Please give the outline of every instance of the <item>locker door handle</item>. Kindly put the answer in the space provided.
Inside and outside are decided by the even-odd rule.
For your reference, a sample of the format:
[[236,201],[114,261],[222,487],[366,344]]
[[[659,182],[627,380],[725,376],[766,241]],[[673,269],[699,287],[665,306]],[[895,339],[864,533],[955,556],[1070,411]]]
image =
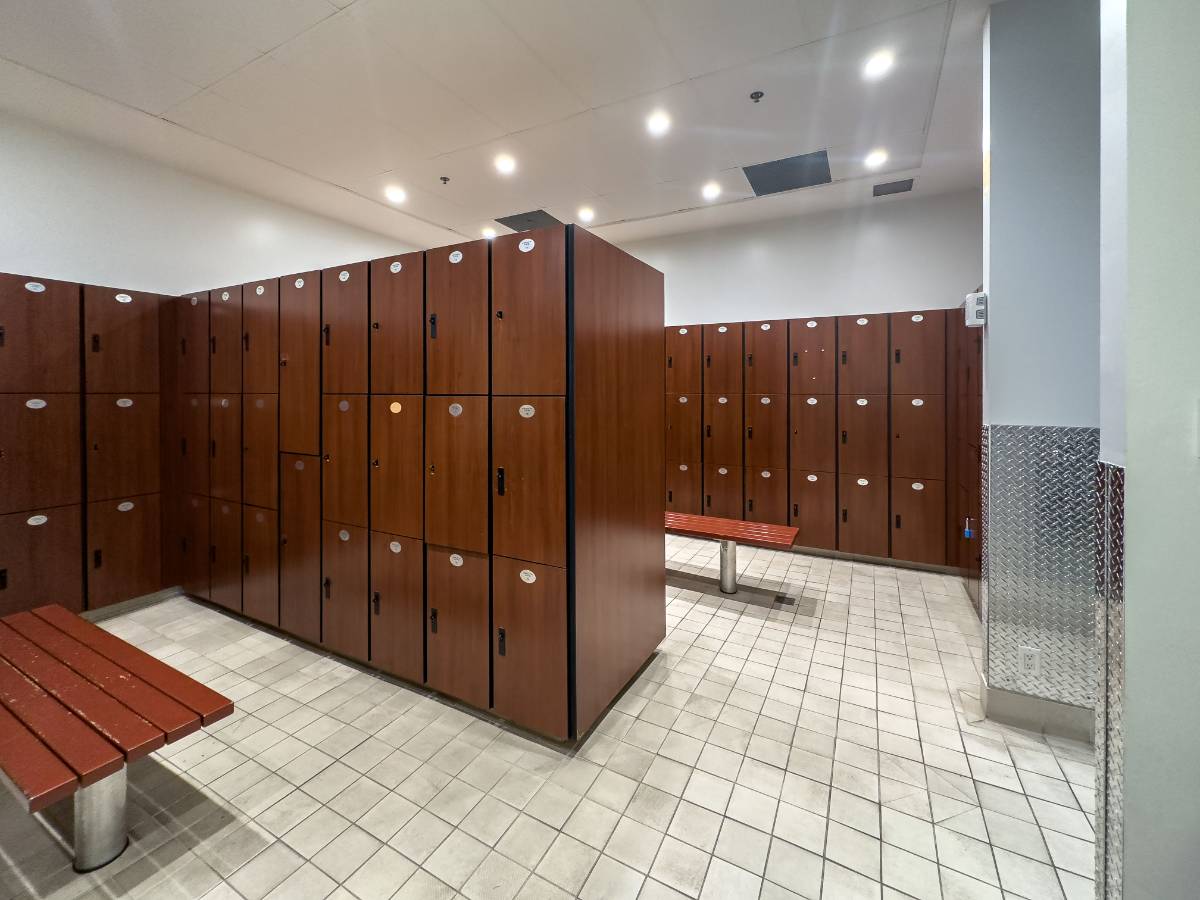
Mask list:
[[753,353],[747,355],[747,367],[753,367]]
[[322,583],[324,599],[328,600],[331,596],[331,579],[328,577],[324,578]]
[[97,549],[93,551],[93,568],[98,569],[102,567],[102,549]]
[[847,431],[843,430],[841,433],[841,442],[843,445],[847,444]]
[[673,492],[672,490],[668,490],[667,494],[667,498],[668,502],[672,502],[673,500]]
[[247,554],[243,554],[243,573],[248,576],[250,572],[250,556]]
[[215,545],[210,544],[209,553],[209,559],[210,563],[216,563],[216,549]]
[[371,323],[371,329],[377,331],[381,329],[381,323],[377,321]]
[[841,522],[846,523],[848,519],[848,510],[843,507],[841,514]]
[[6,334],[6,330],[4,325],[0,325],[0,347],[5,346]]
[[431,608],[429,614],[430,632],[436,634],[438,630],[438,610],[435,608]]
[[753,436],[753,427],[748,425],[747,430],[747,438],[752,440]]
[[373,593],[371,599],[374,615],[380,615],[381,597],[380,593],[377,591]]
[[894,356],[895,363],[899,364],[901,361],[901,350],[896,348]]
[[324,454],[322,458],[324,462],[329,463],[327,462],[331,462],[331,455],[329,454]]
[[185,336],[180,339],[181,356],[187,356],[187,341]]
[[705,505],[711,508],[711,494],[707,494],[706,497],[706,501]]
[[847,364],[848,355],[847,351],[842,351],[840,356],[841,362],[843,365]]
[[505,472],[504,467],[498,467],[496,471],[496,491],[498,496],[504,496],[506,491]]
[[749,512],[753,512],[754,502],[752,498],[747,500],[747,508]]
[[[215,355],[217,351],[217,337],[214,335],[210,337],[210,350],[211,354]],[[94,350],[98,349],[98,336],[93,336],[93,348]]]
[[673,368],[673,357],[670,355],[668,355],[667,360],[667,369]]
[[282,355],[280,356],[279,363],[279,367],[286,367],[288,363],[287,357]]
[[331,326],[328,324],[324,324],[322,328],[323,339],[325,346],[331,346]]
[[91,339],[91,352],[100,352],[101,346],[100,334],[92,334]]
[[502,627],[497,629],[498,635],[498,656],[506,656],[506,629]]
[[181,553],[186,554],[188,551],[189,546],[189,542],[186,537],[182,537],[180,543],[181,549]]
[[434,313],[429,315],[429,335],[431,339],[437,339],[437,323],[438,317],[436,313]]
[[711,355],[706,355],[705,358],[705,366],[709,368],[711,368]]
[[711,438],[711,425],[709,424],[705,426],[705,436]]
[[503,310],[496,310],[495,315],[496,320],[503,320],[504,316]]
[[900,530],[901,526],[901,515],[898,513],[895,517],[895,528]]
[[792,504],[792,514],[794,518],[799,516],[798,504]]
[[372,467],[377,468],[381,468],[381,463],[380,459],[376,458],[371,460]]
[[217,454],[217,447],[215,439],[210,441],[210,454],[212,458],[216,458]]
[[187,441],[186,437],[181,438],[181,456],[187,456]]
[[[7,569],[0,569],[0,590],[8,589],[7,578],[8,576]],[[1,342],[0,346],[2,346]]]
[[244,351],[248,352],[250,349],[250,334],[247,332],[243,334],[243,345]]
[[792,355],[792,366],[798,366],[798,361],[799,355],[795,351]]

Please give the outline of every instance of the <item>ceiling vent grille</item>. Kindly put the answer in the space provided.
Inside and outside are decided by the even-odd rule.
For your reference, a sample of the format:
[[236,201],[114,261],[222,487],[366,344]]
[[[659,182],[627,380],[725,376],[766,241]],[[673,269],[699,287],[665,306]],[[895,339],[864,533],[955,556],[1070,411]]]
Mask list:
[[743,171],[756,195],[761,196],[830,183],[831,177],[827,150],[813,152],[745,167]]
[[522,232],[537,229],[550,227],[563,224],[544,210],[535,210],[529,212],[500,217],[495,220],[500,224],[516,232]]
[[912,190],[914,183],[914,179],[911,178],[892,182],[873,185],[873,196],[878,197],[907,192]]

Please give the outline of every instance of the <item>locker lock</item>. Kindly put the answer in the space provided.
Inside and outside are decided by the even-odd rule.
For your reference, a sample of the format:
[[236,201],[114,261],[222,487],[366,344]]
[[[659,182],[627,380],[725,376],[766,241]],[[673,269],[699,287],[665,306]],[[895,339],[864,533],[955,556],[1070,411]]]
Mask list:
[[431,608],[429,614],[430,632],[436,634],[438,630],[438,612],[437,608]]
[[324,578],[322,583],[324,599],[328,600],[331,596],[331,579],[328,577]]
[[502,627],[497,629],[498,655],[501,656],[506,656],[506,629]]
[[380,615],[381,597],[380,593],[377,591],[373,593],[371,599],[374,615]]

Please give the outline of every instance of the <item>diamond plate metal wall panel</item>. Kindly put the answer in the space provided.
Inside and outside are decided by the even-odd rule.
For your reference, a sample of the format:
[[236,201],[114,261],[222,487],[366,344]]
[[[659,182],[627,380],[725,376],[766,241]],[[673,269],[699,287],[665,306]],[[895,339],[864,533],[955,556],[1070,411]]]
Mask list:
[[[1103,872],[1107,899],[1120,900],[1123,894],[1123,833],[1124,757],[1123,706],[1125,674],[1124,534],[1124,493],[1125,471],[1122,467],[1108,466],[1106,481],[1106,648],[1106,724],[1104,764],[1105,793],[1103,811],[1103,826],[1105,857]],[[1099,821],[1096,833],[1101,833]]]
[[1096,688],[1094,745],[1096,756],[1095,793],[1096,822],[1095,827],[1095,900],[1104,900],[1106,816],[1107,688],[1107,601],[1108,579],[1107,524],[1108,465],[1098,461],[1095,470],[1095,491],[1099,501],[1095,505],[1094,535],[1095,557],[1095,669],[1097,680]]
[[[986,436],[985,523],[984,604],[987,633],[986,671],[989,686],[1090,709],[1096,693],[1094,643],[1095,625],[1095,470],[1099,449],[1099,431],[1095,428],[989,425]],[[1041,672],[1036,675],[1021,673],[1019,658],[1022,646],[1042,650]]]

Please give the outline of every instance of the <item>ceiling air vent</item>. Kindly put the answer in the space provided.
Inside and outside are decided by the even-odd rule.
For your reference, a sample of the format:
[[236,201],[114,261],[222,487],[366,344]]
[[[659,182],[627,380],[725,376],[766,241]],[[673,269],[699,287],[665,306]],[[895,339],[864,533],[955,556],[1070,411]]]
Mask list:
[[519,232],[560,225],[561,222],[543,210],[535,210],[529,212],[500,217],[495,220],[500,224],[514,231]]
[[878,197],[907,192],[913,189],[914,179],[911,178],[887,183],[873,185],[873,196]]
[[831,179],[827,150],[815,152],[744,167],[743,171],[756,195],[761,196],[829,183]]

